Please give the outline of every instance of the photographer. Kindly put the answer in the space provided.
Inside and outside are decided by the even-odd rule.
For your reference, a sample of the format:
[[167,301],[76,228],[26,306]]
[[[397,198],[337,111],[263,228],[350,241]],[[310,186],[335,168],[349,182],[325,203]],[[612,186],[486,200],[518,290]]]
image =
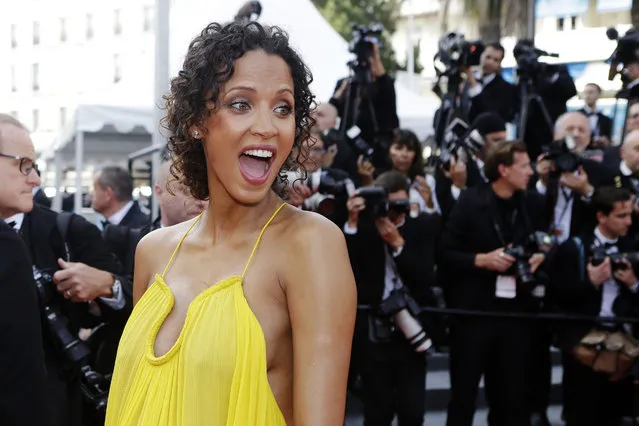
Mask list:
[[[637,293],[639,286],[636,270],[637,265],[614,256],[637,250],[636,243],[626,236],[631,223],[632,204],[630,191],[622,188],[601,187],[593,199],[593,206],[596,213],[597,226],[581,235],[579,239],[570,239],[560,246],[552,265],[552,282],[555,287],[559,306],[566,312],[596,317],[635,316],[639,300]],[[559,341],[563,350],[564,385],[564,413],[567,426],[586,426],[619,425],[630,390],[623,379],[628,371],[622,371],[622,362],[614,353],[614,368],[610,371],[605,364],[605,350],[606,346],[609,333],[618,332],[619,342],[628,345],[623,324],[607,323],[596,325],[584,322],[564,322],[559,329]],[[590,356],[589,341],[594,345],[601,342],[603,347],[597,356]],[[620,352],[629,348],[621,345]]]
[[588,118],[578,112],[568,112],[559,117],[555,125],[555,140],[548,148],[547,152],[539,156],[536,167],[538,178],[535,187],[539,193],[546,196],[546,210],[544,216],[551,225],[551,232],[560,243],[572,236],[578,235],[594,226],[594,215],[589,205],[596,188],[600,186],[614,184],[614,173],[602,164],[590,159],[581,158],[590,141],[590,130]]
[[515,86],[505,81],[501,75],[501,63],[504,57],[505,51],[502,45],[498,43],[492,43],[487,45],[481,55],[480,63],[481,67],[481,76],[478,80],[468,66],[462,69],[462,73],[466,75],[468,87],[467,93],[471,100],[471,104],[469,114],[469,122],[474,122],[479,115],[486,112],[494,112],[498,114],[504,122],[511,122],[514,120],[516,111],[518,107],[517,102],[517,92]]
[[[386,160],[388,145],[392,139],[393,133],[399,126],[399,119],[397,115],[396,96],[393,78],[386,71],[380,57],[378,44],[371,37],[365,37],[351,50],[362,51],[357,55],[372,53],[368,58],[357,58],[353,77],[338,80],[334,94],[329,102],[337,108],[340,119],[340,132],[345,134],[355,125],[361,130],[360,137],[376,150],[375,157],[372,164],[378,169],[386,169]],[[341,145],[333,166],[350,172],[357,169],[356,165],[358,155],[353,148],[343,150]]]
[[502,118],[495,112],[487,112],[481,114],[476,118],[464,139],[462,147],[458,149],[456,155],[451,156],[450,164],[436,169],[435,173],[436,189],[435,187],[436,199],[441,208],[442,216],[447,219],[462,191],[468,187],[472,187],[488,182],[484,173],[484,163],[489,154],[506,139],[506,125]]
[[592,149],[601,149],[603,150],[608,149],[611,143],[613,123],[612,119],[597,109],[597,102],[602,94],[602,89],[597,83],[587,83],[584,89],[584,107],[578,110],[588,117],[592,136],[590,147]]
[[[446,223],[441,240],[439,267],[451,278],[447,283],[447,301],[450,308],[484,311],[511,312],[532,312],[536,305],[533,294],[535,283],[534,274],[544,259],[533,239],[533,233],[544,228],[537,222],[542,201],[538,195],[525,193],[532,171],[525,144],[517,142],[503,142],[486,160],[484,170],[490,184],[476,186],[463,192]],[[494,318],[459,317],[450,321],[450,364],[451,396],[448,409],[447,426],[472,426],[480,379],[484,376],[489,409],[489,423],[494,426],[528,426],[530,421],[526,395],[530,324],[523,321]]]
[[[548,53],[535,48],[533,42],[529,40],[521,40],[516,45],[513,52],[517,62],[519,105],[518,111],[520,123],[518,127],[518,136],[527,145],[530,159],[536,159],[541,152],[543,143],[552,139],[553,133],[553,125],[560,115],[567,111],[566,104],[568,100],[577,94],[575,84],[566,67],[562,65],[549,65],[537,60],[542,56],[551,56]],[[547,122],[540,104],[522,96],[525,90],[526,95],[535,94],[539,96],[551,122]],[[520,128],[523,114],[526,121],[525,129]]]
[[382,174],[374,181],[375,187],[359,189],[348,201],[348,220],[344,227],[350,257],[358,288],[358,304],[371,305],[371,311],[359,313],[354,339],[353,366],[362,376],[365,425],[374,426],[390,426],[396,413],[401,426],[418,426],[423,424],[425,401],[426,351],[430,345],[430,328],[424,333],[411,299],[421,306],[435,304],[434,296],[430,290],[434,280],[434,249],[437,224],[436,216],[419,215],[416,219],[409,216],[409,186],[404,175],[393,170]]
[[[98,229],[79,215],[68,216],[68,228],[65,233],[61,228],[58,213],[37,205],[29,206],[20,206],[19,213],[5,219],[21,236],[27,247],[32,263],[39,271],[36,281],[42,309],[55,311],[56,315],[43,315],[43,340],[47,373],[47,401],[50,405],[52,423],[57,426],[95,425],[104,423],[104,413],[96,411],[97,403],[103,403],[108,385],[106,380],[95,380],[100,387],[100,392],[90,384],[88,393],[82,390],[82,385],[97,365],[104,368],[99,372],[109,374],[121,331],[131,310],[131,286],[129,281],[118,275],[122,267],[107,249]],[[6,138],[2,145],[9,143],[13,150],[22,152],[34,149],[28,131],[20,122],[7,116],[0,116],[0,130]],[[92,337],[90,342],[79,342],[79,328],[93,328],[105,323]],[[25,174],[33,167],[33,161],[27,158],[17,158],[19,164],[6,166],[17,167]],[[14,197],[18,197],[20,188],[15,188]],[[85,350],[90,345],[94,353]],[[94,401],[89,398],[98,396],[98,400]]]
[[41,334],[41,316],[36,291],[34,287],[31,263],[26,248],[20,238],[2,219],[18,211],[30,209],[33,204],[32,189],[38,186],[40,181],[35,168],[23,169],[29,173],[24,174],[19,165],[23,163],[34,162],[35,152],[32,145],[16,146],[11,142],[17,129],[8,126],[7,116],[0,114],[0,181],[4,183],[0,188],[0,338],[2,342],[0,346],[0,423],[4,426],[38,425],[47,426],[51,424],[46,389],[46,376],[43,346]]

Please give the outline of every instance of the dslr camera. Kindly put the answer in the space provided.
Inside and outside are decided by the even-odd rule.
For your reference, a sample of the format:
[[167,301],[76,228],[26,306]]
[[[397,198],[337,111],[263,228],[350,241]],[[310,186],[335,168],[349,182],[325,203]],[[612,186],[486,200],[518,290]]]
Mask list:
[[463,34],[456,32],[451,32],[439,38],[438,47],[438,51],[435,56],[435,61],[439,60],[444,66],[444,70],[435,69],[438,75],[458,75],[460,72],[460,68],[479,65],[481,56],[485,48],[483,42],[479,40],[470,42],[466,40]]
[[399,200],[389,201],[387,191],[385,188],[377,186],[370,187],[363,187],[358,190],[358,196],[364,198],[365,202],[365,208],[359,215],[375,219],[391,215],[410,214],[410,202],[408,199],[404,200]]
[[558,54],[546,52],[533,46],[527,42],[518,42],[512,51],[517,63],[517,73],[521,80],[528,80],[537,81],[543,77],[549,77],[561,70],[561,66],[554,64],[550,64],[538,61],[540,57],[559,57]]
[[[332,214],[335,210],[340,199],[347,199],[355,190],[354,184],[349,177],[348,173],[338,169],[333,169],[321,170],[321,169],[308,175],[304,182],[313,193],[304,203],[306,208],[319,213],[325,216]],[[294,182],[301,179],[297,178],[292,181]]]
[[[390,319],[394,325],[389,325],[384,337],[389,339],[395,325],[400,329],[411,346],[417,352],[426,352],[433,344],[431,338],[424,330],[418,318],[420,310],[418,304],[410,295],[408,291],[404,286],[391,291],[390,295],[379,304],[377,314],[379,319],[386,319],[390,324]],[[378,335],[377,340],[379,341],[382,336]],[[375,327],[379,327],[379,323]],[[376,330],[380,332],[379,328]]]
[[[49,273],[40,270],[34,265],[32,270],[42,313],[48,327],[49,333],[63,357],[81,370],[81,390],[84,397],[98,412],[104,412],[106,408],[110,379],[94,370],[90,365],[91,350],[90,346],[91,342],[82,340],[69,329],[69,322],[55,302],[55,296],[53,278]],[[99,333],[91,336],[98,340]]]
[[605,261],[606,257],[610,258],[610,262],[612,271],[623,270],[628,268],[628,265],[623,261],[625,260],[633,266],[639,264],[639,252],[616,253],[608,254],[607,255],[605,246],[594,246],[593,244],[591,262],[593,266],[597,266]]
[[354,61],[349,64],[353,69],[370,69],[370,59],[373,55],[374,45],[381,45],[380,41],[383,31],[383,25],[380,23],[373,23],[369,25],[361,25],[351,24],[353,37],[349,45],[349,52],[355,54],[356,58]]
[[638,60],[639,38],[639,33],[634,29],[628,30],[623,36],[619,37],[618,31],[614,28],[609,28],[606,32],[608,39],[617,41],[617,45],[609,60],[611,64],[608,77],[611,82],[617,74],[622,74],[622,81],[624,77],[623,71],[627,64]]
[[539,231],[537,231],[527,237],[527,241],[521,245],[514,245],[504,250],[505,253],[515,258],[515,262],[507,273],[516,277],[518,286],[523,287],[527,292],[532,293],[534,288],[537,283],[537,280],[531,270],[529,262],[532,256],[536,253],[548,253],[554,244],[554,240],[549,234]]
[[555,172],[559,174],[566,172],[574,173],[582,164],[582,158],[571,151],[575,148],[575,143],[573,137],[567,136],[566,138],[552,142],[552,143],[544,148],[544,153],[546,153],[546,158],[554,162],[555,166]]

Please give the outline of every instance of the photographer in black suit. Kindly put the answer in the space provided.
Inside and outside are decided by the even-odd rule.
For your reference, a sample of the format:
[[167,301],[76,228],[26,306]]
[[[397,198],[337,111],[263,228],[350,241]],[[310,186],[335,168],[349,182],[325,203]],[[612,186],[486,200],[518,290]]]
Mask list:
[[[43,340],[47,373],[46,399],[50,406],[52,424],[56,426],[96,425],[104,423],[104,413],[98,413],[81,392],[82,367],[86,362],[93,363],[92,368],[103,373],[110,373],[120,334],[131,310],[131,283],[118,274],[122,267],[107,249],[98,229],[79,215],[69,216],[67,231],[61,229],[58,213],[32,203],[28,205],[19,205],[13,210],[14,215],[4,219],[19,233],[27,247],[32,265],[52,276],[51,280],[44,283],[49,299],[47,303],[59,311],[63,322],[64,334],[57,327],[55,332],[50,328],[52,316],[43,317]],[[32,157],[23,153],[33,153],[33,145],[27,129],[16,120],[0,114],[0,130],[3,139],[2,147],[13,158],[24,175],[30,176],[34,167]],[[80,328],[93,328],[105,324],[93,338],[93,357],[84,357],[79,361],[71,361],[72,351],[65,349],[67,337],[77,341]],[[20,197],[21,188],[14,188],[14,198]],[[103,382],[103,388],[108,386],[108,382]],[[100,359],[108,360],[101,364]]]
[[587,83],[584,89],[584,100],[585,104],[583,108],[578,110],[588,117],[591,131],[591,140],[590,149],[600,149],[604,150],[608,148],[611,143],[613,122],[611,118],[597,110],[597,103],[602,91],[601,87],[595,83]]
[[[445,226],[441,240],[439,268],[444,270],[449,278],[447,292],[448,306],[452,308],[489,311],[531,312],[534,308],[533,285],[518,272],[529,268],[532,275],[545,259],[530,238],[533,232],[544,228],[536,221],[540,216],[541,201],[538,195],[525,193],[532,171],[525,145],[518,142],[504,142],[487,158],[484,170],[490,184],[476,186],[463,192]],[[530,349],[530,324],[516,320],[464,318],[452,320],[450,327],[450,362],[451,396],[448,409],[447,426],[472,426],[480,378],[484,376],[489,405],[489,423],[494,426],[529,426],[529,411],[526,397],[528,353]],[[508,250],[513,246],[523,250],[522,256]]]
[[31,190],[39,185],[39,179],[33,167],[35,153],[32,146],[20,149],[9,142],[13,129],[7,126],[6,116],[0,115],[0,179],[3,183],[0,187],[0,342],[0,423],[4,426],[40,425],[47,426],[52,424],[50,416],[46,391],[46,374],[40,322],[41,316],[29,256],[23,242],[13,229],[2,220],[17,211],[29,209],[33,204]]
[[[358,304],[371,305],[371,312],[359,312],[356,326],[353,359],[354,366],[359,370],[362,378],[365,424],[372,426],[390,426],[396,413],[402,426],[422,426],[425,408],[425,388],[427,335],[418,333],[420,327],[416,313],[397,309],[410,297],[422,306],[436,303],[429,287],[434,284],[434,250],[437,222],[437,216],[420,215],[415,218],[409,217],[409,186],[404,175],[396,170],[382,174],[376,179],[372,188],[362,188],[348,200],[349,218],[344,227],[349,253],[358,288]],[[380,212],[385,192],[390,203],[388,214]]]
[[[618,263],[607,257],[615,253],[625,253],[637,250],[636,242],[626,237],[630,225],[633,207],[630,192],[624,188],[602,187],[592,199],[598,225],[591,231],[585,232],[577,239],[570,239],[560,246],[551,268],[552,283],[555,287],[559,306],[566,312],[590,316],[635,316],[639,301],[637,294],[639,283],[635,270],[626,259]],[[563,350],[564,382],[564,412],[567,426],[616,426],[620,424],[624,403],[630,390],[623,381],[611,381],[610,374],[595,372],[592,367],[582,364],[576,357],[574,350],[580,342],[593,328],[593,324],[580,322],[562,324],[559,330],[559,341]],[[617,331],[624,332],[623,326],[611,323],[594,326],[597,330],[611,332]],[[595,251],[601,251],[601,264],[591,259]]]

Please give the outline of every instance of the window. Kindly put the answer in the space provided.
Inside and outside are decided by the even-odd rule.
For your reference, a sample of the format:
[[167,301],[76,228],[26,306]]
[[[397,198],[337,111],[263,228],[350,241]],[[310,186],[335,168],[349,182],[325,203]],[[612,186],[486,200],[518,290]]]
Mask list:
[[12,66],[11,69],[11,84],[12,88],[11,90],[12,92],[16,92],[17,91],[16,78],[15,66]]
[[154,8],[151,6],[145,6],[144,9],[144,32],[151,32],[153,31],[154,19]]
[[67,41],[67,37],[66,20],[65,18],[60,18],[60,42],[63,43]]
[[571,29],[574,30],[576,29],[577,23],[577,16],[572,16],[571,19]]
[[32,85],[33,91],[39,91],[40,88],[39,83],[39,64],[35,62],[32,66],[32,78],[33,76]]
[[17,46],[17,28],[15,24],[12,24],[11,27],[11,46],[12,48],[16,48]]
[[40,26],[39,22],[34,22],[33,25],[33,45],[39,45],[40,43]]
[[91,14],[87,14],[86,17],[86,29],[85,31],[86,39],[89,40],[93,39],[94,35],[93,20],[93,15]]
[[563,31],[564,25],[564,19],[565,18],[561,17],[557,19],[557,31]]
[[66,119],[67,111],[65,107],[60,107],[59,111],[60,117],[60,127],[64,127],[66,123]]
[[114,68],[113,81],[114,83],[118,83],[121,79],[121,69],[120,58],[119,54],[115,54],[114,57]]
[[33,110],[32,123],[32,129],[33,131],[37,131],[39,128],[39,110],[35,109]]
[[122,28],[120,16],[121,12],[119,9],[114,11],[114,34],[119,36],[122,32]]

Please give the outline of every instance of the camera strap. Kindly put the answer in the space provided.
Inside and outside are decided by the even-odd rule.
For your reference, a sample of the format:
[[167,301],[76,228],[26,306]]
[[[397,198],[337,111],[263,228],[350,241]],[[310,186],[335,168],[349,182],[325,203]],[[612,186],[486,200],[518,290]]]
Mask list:
[[392,270],[393,276],[391,277],[393,284],[393,290],[398,290],[402,288],[404,284],[400,281],[398,270],[394,258],[393,254],[391,253],[389,245],[385,244],[386,260],[390,265]]
[[71,261],[71,251],[68,244],[67,240],[68,232],[70,226],[70,222],[73,215],[73,213],[69,212],[60,212],[56,217],[56,221],[57,227],[61,235],[64,247],[65,253],[65,259],[67,262]]
[[[493,226],[503,248],[507,246],[502,230],[503,228],[501,225],[501,215],[498,209],[497,202],[497,196],[491,188],[490,206],[493,220]],[[521,203],[516,203],[516,205],[512,215],[510,219],[510,223],[516,232],[516,223],[519,210],[524,211],[520,208],[523,206],[523,195]],[[525,224],[530,230],[530,224],[528,218],[524,212],[522,215],[524,219]],[[517,197],[517,194],[513,195]]]
[[585,252],[584,245],[582,241],[579,237],[575,236],[573,240],[577,247],[579,255],[579,266],[580,282],[583,282],[585,279],[585,268],[586,270],[585,261]]

